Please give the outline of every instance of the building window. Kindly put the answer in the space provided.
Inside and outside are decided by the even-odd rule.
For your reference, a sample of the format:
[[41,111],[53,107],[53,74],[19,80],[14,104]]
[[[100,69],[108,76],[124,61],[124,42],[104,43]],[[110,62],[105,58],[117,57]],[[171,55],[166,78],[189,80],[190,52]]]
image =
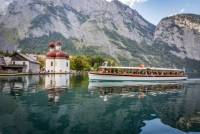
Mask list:
[[26,65],[24,61],[23,64],[24,65]]
[[68,62],[66,62],[66,67],[68,67]]
[[14,66],[15,65],[15,61],[13,61]]
[[53,62],[51,62],[51,66],[53,66]]

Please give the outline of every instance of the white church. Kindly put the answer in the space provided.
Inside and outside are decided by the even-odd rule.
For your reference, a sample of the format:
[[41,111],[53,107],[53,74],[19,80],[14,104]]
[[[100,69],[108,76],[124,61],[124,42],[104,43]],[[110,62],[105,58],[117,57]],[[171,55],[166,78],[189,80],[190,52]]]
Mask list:
[[45,71],[48,73],[69,73],[70,71],[70,66],[69,55],[65,53],[61,50],[62,44],[60,41],[56,41],[54,42],[50,42],[49,45],[49,51],[46,56],[46,64]]

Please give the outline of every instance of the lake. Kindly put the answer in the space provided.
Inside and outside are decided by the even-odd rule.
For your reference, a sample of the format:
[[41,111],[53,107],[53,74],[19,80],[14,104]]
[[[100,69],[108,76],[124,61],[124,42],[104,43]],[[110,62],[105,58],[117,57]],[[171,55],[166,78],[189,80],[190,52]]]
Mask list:
[[200,79],[192,79],[182,82],[166,82],[162,83],[156,82],[89,82],[87,75],[76,75],[72,76],[68,75],[50,75],[42,76],[34,75],[32,76],[10,77],[0,77],[0,134],[135,134],[139,133],[144,134],[178,134],[189,133],[193,134],[200,133]]

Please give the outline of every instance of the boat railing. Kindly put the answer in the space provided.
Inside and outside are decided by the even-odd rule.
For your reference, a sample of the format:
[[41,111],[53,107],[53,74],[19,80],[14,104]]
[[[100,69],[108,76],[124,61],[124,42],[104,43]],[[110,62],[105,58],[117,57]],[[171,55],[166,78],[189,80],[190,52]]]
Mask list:
[[141,77],[187,77],[187,75],[183,74],[158,74],[148,73],[150,74],[146,73],[144,74],[134,73],[120,72],[121,73],[109,72],[98,71],[94,71],[89,73],[91,73],[91,74],[106,75],[111,75],[122,76],[126,76]]

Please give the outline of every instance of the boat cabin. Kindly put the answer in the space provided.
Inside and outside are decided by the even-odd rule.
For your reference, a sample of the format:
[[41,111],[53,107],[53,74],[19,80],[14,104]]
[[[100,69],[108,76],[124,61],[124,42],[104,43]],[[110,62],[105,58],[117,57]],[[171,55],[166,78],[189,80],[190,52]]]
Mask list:
[[104,74],[109,75],[107,74],[114,75],[118,75],[129,76],[146,77],[174,77],[181,76],[179,77],[185,76],[185,72],[183,70],[177,69],[158,68],[149,68],[133,67],[100,67],[97,72],[99,73],[97,74],[102,74],[102,75]]

